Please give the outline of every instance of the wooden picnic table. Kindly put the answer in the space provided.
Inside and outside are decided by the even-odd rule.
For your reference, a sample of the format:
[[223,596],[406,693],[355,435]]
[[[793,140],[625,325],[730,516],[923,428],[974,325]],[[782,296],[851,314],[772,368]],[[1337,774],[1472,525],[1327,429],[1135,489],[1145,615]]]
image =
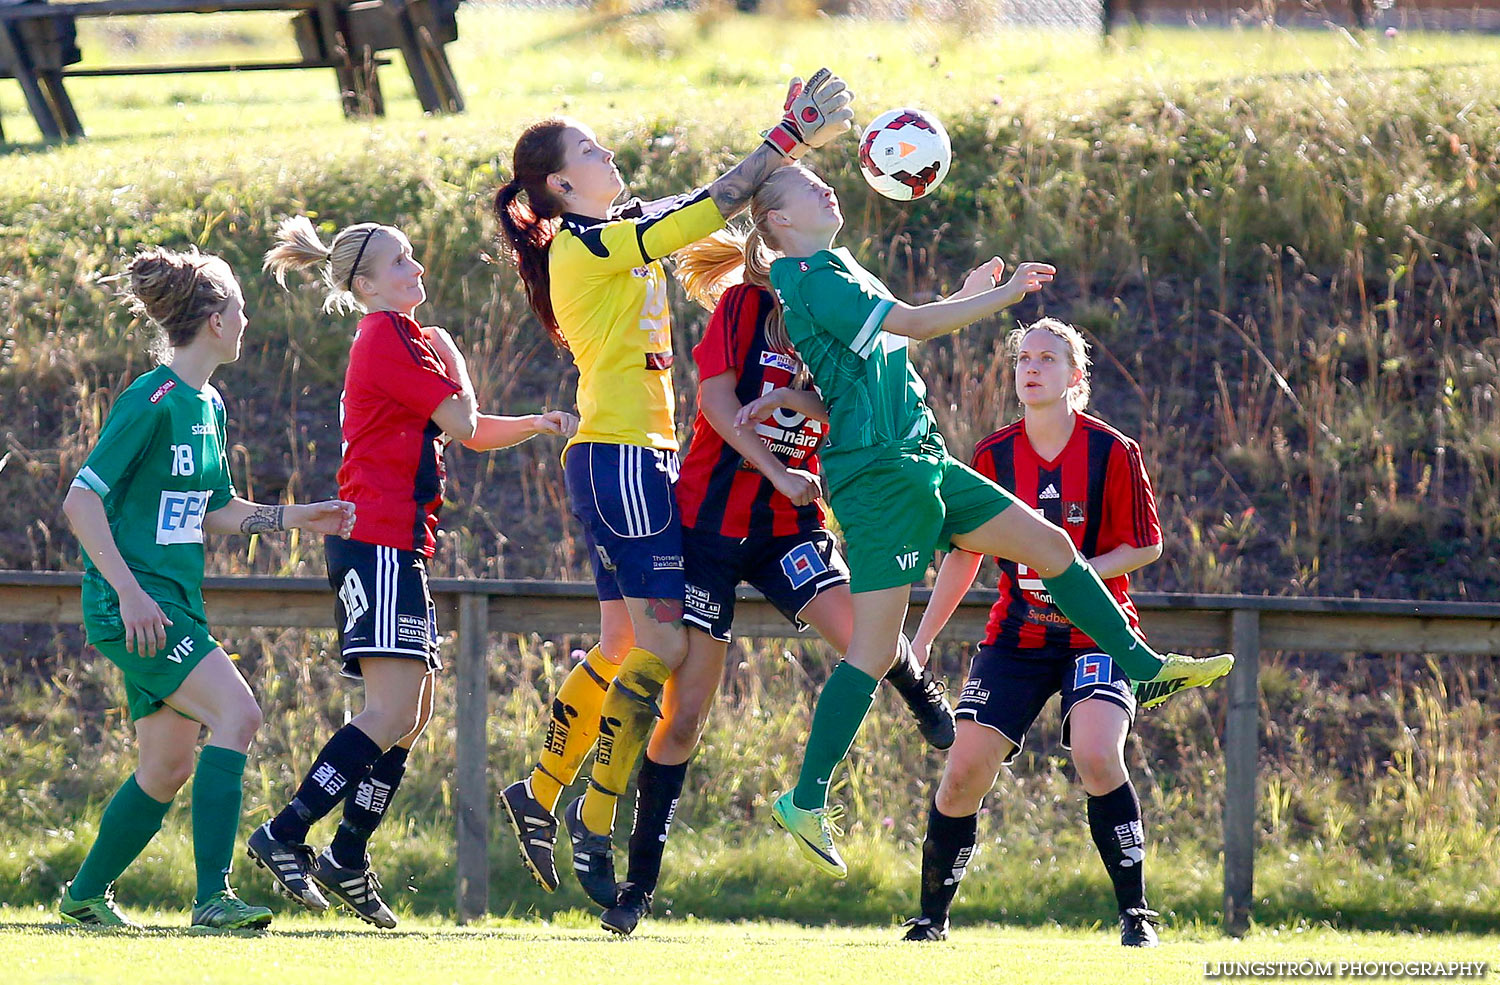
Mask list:
[[[335,70],[345,116],[384,115],[384,105],[375,69],[389,62],[377,57],[377,52],[400,49],[424,113],[461,112],[464,104],[443,46],[457,38],[455,12],[459,0],[78,0],[56,3],[32,1],[0,5],[0,76],[13,76],[22,88],[29,109],[45,141],[84,137],[84,130],[64,84],[63,78],[324,68]],[[78,17],[139,16],[282,11],[293,13],[291,23],[300,56],[296,61],[274,61],[69,68],[79,60],[74,23]]]

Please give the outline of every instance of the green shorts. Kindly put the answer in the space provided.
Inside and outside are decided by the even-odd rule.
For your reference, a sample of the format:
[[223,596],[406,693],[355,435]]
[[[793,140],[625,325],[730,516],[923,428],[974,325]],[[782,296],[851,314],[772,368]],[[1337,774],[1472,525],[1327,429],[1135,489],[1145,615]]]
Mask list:
[[199,663],[219,646],[201,615],[169,602],[157,601],[172,624],[165,627],[166,645],[152,657],[146,657],[126,648],[124,628],[116,600],[90,600],[86,596],[84,625],[88,642],[123,671],[128,709],[132,722],[156,712]]
[[866,463],[831,490],[831,506],[846,539],[852,593],[869,592],[920,582],[924,577],[933,551],[950,549],[952,537],[977,529],[1017,501],[1009,492],[946,453],[940,446],[908,451]]

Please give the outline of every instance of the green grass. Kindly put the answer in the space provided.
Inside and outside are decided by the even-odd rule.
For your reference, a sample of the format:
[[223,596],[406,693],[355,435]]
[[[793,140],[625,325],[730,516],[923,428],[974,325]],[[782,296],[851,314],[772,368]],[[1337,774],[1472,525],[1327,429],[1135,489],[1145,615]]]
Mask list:
[[[427,319],[461,338],[485,405],[512,412],[571,403],[571,375],[524,310],[512,273],[484,262],[493,248],[485,207],[520,121],[563,107],[587,118],[615,145],[633,190],[650,197],[708,180],[753,144],[788,76],[835,50],[866,114],[901,101],[939,107],[955,138],[955,172],[931,199],[903,208],[869,194],[848,154],[824,153],[816,163],[845,201],[847,245],[907,299],[944,291],[976,256],[1055,259],[1064,275],[1022,318],[1045,312],[1078,322],[1096,344],[1096,409],[1142,439],[1161,509],[1167,553],[1136,582],[1151,589],[1486,598],[1500,590],[1500,350],[1498,346],[1500,197],[1500,71],[1493,38],[1405,34],[1392,44],[1333,32],[1152,30],[1115,49],[1072,35],[982,36],[956,24],[650,16],[615,21],[466,7],[456,56],[471,112],[423,120],[388,69],[391,116],[375,123],[342,121],[325,76],[79,81],[74,89],[95,139],[60,148],[12,147],[0,159],[0,398],[5,408],[0,490],[15,507],[0,512],[0,567],[72,568],[78,556],[56,507],[122,381],[146,367],[146,333],[113,303],[107,278],[138,243],[197,244],[225,255],[243,275],[252,320],[243,358],[215,378],[229,405],[236,485],[260,499],[329,495],[338,458],[336,403],[350,323],[320,315],[312,291],[280,292],[256,271],[278,217],[308,209],[331,226],[371,216],[402,225],[429,269]],[[1495,931],[1500,879],[1500,681],[1494,661],[1335,658],[1265,654],[1258,912],[1268,925]],[[739,641],[670,848],[664,897],[677,912],[881,923],[910,907],[924,804],[941,765],[882,698],[833,794],[850,808],[863,867],[848,886],[801,881],[783,842],[766,840],[765,803],[792,779],[828,654],[821,647]],[[81,857],[103,801],[133,766],[116,673],[70,630],[29,626],[0,637],[12,655],[0,664],[0,900],[48,901]],[[986,806],[989,844],[965,890],[964,919],[1087,926],[1109,912],[1107,889],[1082,829],[1082,800],[1048,712]],[[1216,921],[1224,692],[1189,695],[1144,718],[1128,752],[1153,832],[1152,892],[1181,922]],[[497,456],[450,452],[451,497],[435,572],[461,576],[586,577],[552,445],[537,442]],[[247,779],[247,824],[283,801],[319,743],[360,700],[330,669],[328,634],[258,630],[224,634],[268,714]],[[451,906],[452,682],[445,678],[438,713],[376,850],[408,913],[443,913]],[[914,350],[941,424],[959,455],[1015,411],[996,347],[1008,318]],[[579,639],[497,638],[491,657],[491,765],[496,784],[520,775],[536,755],[542,711]],[[189,873],[184,797],[155,854],[121,881],[128,898],[154,905],[182,899]],[[215,573],[322,574],[318,546],[292,536],[213,545]],[[274,18],[165,18],[157,46],[207,31],[205,58],[284,39]],[[579,905],[525,886],[495,821],[495,907],[542,915]],[[129,57],[122,25],[89,22],[83,48],[95,62]],[[695,342],[705,314],[673,298],[679,352]],[[28,141],[14,86],[0,80],[7,134]],[[950,683],[959,681],[968,651],[952,645],[939,656]],[[677,381],[684,426],[695,385],[685,358]]]
[[[793,21],[690,13],[591,18],[572,12],[465,6],[459,11],[460,39],[449,51],[468,104],[467,116],[423,120],[399,55],[381,73],[389,117],[374,124],[389,136],[438,138],[471,131],[476,120],[500,129],[554,110],[624,122],[742,118],[746,96],[759,95],[768,122],[785,79],[829,61],[855,88],[865,120],[884,106],[915,102],[948,113],[980,108],[1013,115],[1060,107],[1076,111],[1113,100],[1119,93],[1171,89],[1187,84],[1231,85],[1246,78],[1353,78],[1412,69],[1431,72],[1445,65],[1500,67],[1495,41],[1479,36],[1409,33],[1396,40],[1354,38],[1346,33],[1259,27],[1231,30],[1155,29],[1107,46],[1081,32],[1003,32],[961,22],[889,22],[852,18]],[[144,156],[192,139],[204,151],[244,149],[270,139],[288,153],[329,139],[362,142],[371,127],[343,121],[331,70],[252,74],[76,79],[68,82],[97,156],[100,144],[129,157]],[[271,60],[296,57],[285,16],[272,13],[83,20],[78,34],[85,67],[170,61]],[[38,139],[16,85],[0,81],[0,110],[11,142]]]
[[1500,938],[1340,933],[1314,928],[1254,935],[1242,941],[1226,941],[1190,928],[1168,928],[1166,945],[1154,951],[1122,951],[1110,927],[1091,932],[985,926],[960,927],[945,944],[907,945],[895,929],[814,929],[779,923],[648,922],[630,941],[610,940],[581,912],[551,923],[494,921],[458,928],[432,921],[408,922],[395,932],[374,933],[343,919],[279,918],[272,931],[257,937],[192,937],[182,934],[179,914],[150,915],[143,933],[99,935],[59,928],[49,913],[0,908],[0,958],[16,985],[47,982],[106,983],[137,981],[283,985],[289,978],[332,970],[344,981],[432,981],[461,985],[505,979],[644,985],[708,982],[772,985],[789,980],[857,985],[878,981],[961,983],[989,980],[1012,982],[1138,982],[1148,985],[1202,982],[1207,969],[1229,961],[1357,962],[1464,961],[1494,963]]

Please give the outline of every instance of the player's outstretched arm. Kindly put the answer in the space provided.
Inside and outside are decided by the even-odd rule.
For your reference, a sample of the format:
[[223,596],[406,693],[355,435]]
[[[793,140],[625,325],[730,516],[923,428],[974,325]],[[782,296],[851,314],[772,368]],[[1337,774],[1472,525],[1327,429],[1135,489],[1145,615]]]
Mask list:
[[916,632],[911,639],[912,648],[920,664],[925,666],[929,658],[932,643],[948,622],[964,596],[972,585],[983,560],[983,556],[959,548],[948,553],[940,567],[929,601]]
[[948,298],[922,305],[911,305],[897,301],[880,326],[887,331],[918,340],[930,339],[954,332],[1012,305],[1051,282],[1057,271],[1052,265],[1036,262],[1022,262],[1008,282],[999,283],[1005,266],[999,258],[994,258],[969,273],[963,288]]
[[462,442],[464,447],[477,451],[490,451],[515,446],[538,435],[557,435],[567,438],[576,433],[579,423],[577,416],[564,411],[545,411],[538,414],[517,416],[477,415],[474,436]]
[[206,533],[231,535],[238,534],[250,535],[292,529],[299,529],[318,534],[346,537],[352,532],[355,520],[355,505],[349,501],[331,500],[307,504],[268,505],[254,503],[236,496],[222,507],[204,515],[203,528]]
[[765,141],[745,159],[710,185],[710,196],[726,219],[734,216],[746,207],[755,191],[777,169],[797,160],[810,149],[824,146],[852,127],[852,93],[844,82],[825,68],[821,68],[804,84],[800,78],[794,78],[789,85],[782,119],[765,134]]
[[125,630],[125,647],[147,657],[153,656],[166,645],[165,626],[172,624],[159,606],[140,586],[115,543],[103,502],[97,493],[81,485],[74,485],[69,489],[63,504],[63,511],[81,546],[97,569],[115,591],[120,601],[120,614]]

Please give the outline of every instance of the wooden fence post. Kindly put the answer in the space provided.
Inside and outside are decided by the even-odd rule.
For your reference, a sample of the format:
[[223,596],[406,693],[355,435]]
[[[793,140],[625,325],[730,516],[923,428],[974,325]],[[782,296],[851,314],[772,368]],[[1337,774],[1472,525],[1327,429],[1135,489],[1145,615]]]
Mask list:
[[1253,901],[1259,745],[1259,702],[1260,612],[1252,609],[1236,609],[1232,611],[1231,638],[1236,665],[1228,680],[1229,704],[1224,733],[1225,793],[1223,824],[1224,850],[1224,920],[1226,933],[1242,937],[1248,929]]
[[489,873],[488,854],[490,809],[487,776],[487,752],[486,731],[488,712],[488,595],[464,593],[459,596],[459,628],[456,679],[456,893],[457,919],[460,924],[485,915],[489,908]]

